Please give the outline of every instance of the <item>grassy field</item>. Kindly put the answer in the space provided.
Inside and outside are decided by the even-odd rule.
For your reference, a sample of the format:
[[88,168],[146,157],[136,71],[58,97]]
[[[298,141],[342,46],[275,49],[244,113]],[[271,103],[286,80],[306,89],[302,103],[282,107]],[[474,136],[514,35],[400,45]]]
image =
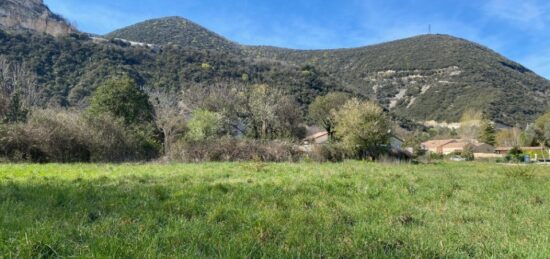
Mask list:
[[341,164],[283,164],[233,163],[190,165],[92,165],[86,164],[64,165],[0,165],[0,257],[84,257],[147,258],[170,257],[320,257],[324,258],[375,257],[532,257],[549,258],[550,251],[550,167],[509,167],[501,165],[482,164],[390,165],[358,162],[348,162]]

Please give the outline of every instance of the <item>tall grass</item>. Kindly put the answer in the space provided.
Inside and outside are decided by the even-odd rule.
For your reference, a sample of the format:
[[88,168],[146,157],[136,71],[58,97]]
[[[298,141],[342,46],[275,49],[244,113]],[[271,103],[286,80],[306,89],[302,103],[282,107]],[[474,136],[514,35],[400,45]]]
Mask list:
[[341,258],[360,257],[546,257],[550,256],[550,222],[548,215],[550,208],[550,171],[548,167],[513,168],[498,165],[478,164],[391,165],[355,162],[336,164],[213,163],[190,165],[137,165],[85,164],[63,165],[0,165],[0,257],[113,257],[117,258],[200,257],[337,257]]

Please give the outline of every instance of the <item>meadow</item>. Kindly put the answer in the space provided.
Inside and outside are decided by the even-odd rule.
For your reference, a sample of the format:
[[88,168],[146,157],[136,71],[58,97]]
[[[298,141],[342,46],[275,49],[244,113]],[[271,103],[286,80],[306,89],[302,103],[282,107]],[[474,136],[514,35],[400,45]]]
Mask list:
[[393,165],[351,161],[337,164],[300,163],[296,164],[234,163],[184,164],[45,164],[0,164],[0,258],[63,257],[157,258],[170,257],[278,258],[299,257],[333,258],[372,257],[429,257],[524,257],[547,258],[550,252],[550,166],[512,166],[478,163],[445,163],[426,165]]

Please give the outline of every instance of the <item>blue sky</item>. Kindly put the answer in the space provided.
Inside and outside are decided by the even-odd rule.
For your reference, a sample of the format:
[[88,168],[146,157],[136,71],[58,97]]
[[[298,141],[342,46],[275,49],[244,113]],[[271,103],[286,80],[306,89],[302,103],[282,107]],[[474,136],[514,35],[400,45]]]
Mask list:
[[427,33],[430,24],[433,33],[449,34],[478,42],[493,49],[509,58],[519,62],[543,76],[550,79],[550,0],[431,0],[240,0],[44,0],[53,11],[62,15],[74,23],[83,31],[101,34],[148,19],[166,16],[183,16],[227,38],[240,43],[254,45],[267,45],[303,49],[338,48],[363,46]]

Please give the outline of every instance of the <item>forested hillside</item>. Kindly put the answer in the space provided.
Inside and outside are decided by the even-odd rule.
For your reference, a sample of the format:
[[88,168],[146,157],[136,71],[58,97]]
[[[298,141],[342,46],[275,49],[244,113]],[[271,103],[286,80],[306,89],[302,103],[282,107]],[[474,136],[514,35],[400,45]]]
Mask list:
[[213,50],[236,53],[240,52],[240,48],[239,44],[230,41],[215,33],[208,30],[193,22],[181,17],[167,17],[158,19],[150,20],[109,33],[106,37],[110,39],[115,38],[119,38],[132,41],[163,45],[176,44],[184,47]]
[[267,84],[293,95],[304,105],[309,103],[318,95],[340,88],[328,74],[318,71],[315,67],[309,66],[288,65],[278,61],[264,60],[255,60],[225,52],[206,49],[187,48],[179,45],[171,45],[156,49],[144,47],[133,47],[121,41],[96,42],[84,34],[72,34],[66,37],[53,37],[29,33],[17,34],[0,31],[0,55],[13,62],[23,63],[36,75],[40,99],[37,103],[41,105],[70,106],[85,106],[88,98],[98,85],[115,75],[128,74],[144,88],[177,91],[195,86],[207,87],[214,84],[239,85]]
[[[277,61],[296,66],[312,66],[334,78],[339,86],[362,96],[375,100],[394,113],[416,120],[458,121],[466,109],[474,108],[483,111],[496,122],[507,125],[523,124],[534,119],[549,107],[550,82],[517,63],[512,61],[481,45],[447,35],[425,35],[367,47],[349,49],[304,51],[271,47],[239,46],[241,50],[236,50],[237,45],[205,29],[184,19],[168,18],[143,22],[107,35],[111,37],[126,38],[130,40],[165,45],[174,43],[195,48],[224,50],[224,52],[242,56],[251,60],[264,60]],[[212,42],[216,42],[216,46],[212,46]]]
[[467,107],[473,107],[485,111],[498,122],[510,125],[521,122],[545,111],[549,104],[550,88],[549,81],[535,74],[526,68],[478,44],[446,35],[426,35],[363,48],[335,50],[301,51],[263,47],[246,47],[248,53],[255,56],[288,61],[295,64],[308,63],[319,67],[332,75],[338,75],[344,83],[359,92],[378,100],[384,105],[399,113],[418,120],[433,119],[443,121],[457,121]]

